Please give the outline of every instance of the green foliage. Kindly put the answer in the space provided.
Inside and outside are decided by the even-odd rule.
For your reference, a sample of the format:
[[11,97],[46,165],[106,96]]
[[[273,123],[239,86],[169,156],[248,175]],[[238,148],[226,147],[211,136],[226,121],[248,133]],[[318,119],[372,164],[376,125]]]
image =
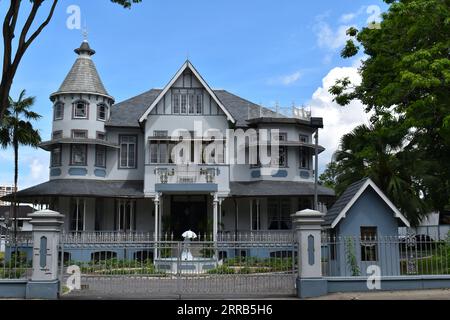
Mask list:
[[335,161],[331,161],[327,166],[325,171],[320,175],[319,179],[319,183],[329,188],[334,189],[336,188],[336,184],[337,184],[336,180],[338,173],[337,167],[337,163]]
[[125,8],[131,8],[132,4],[134,4],[142,2],[142,0],[111,0],[111,2],[116,3],[124,7]]
[[362,274],[361,273],[356,256],[355,249],[353,241],[354,240],[350,238],[346,238],[345,241],[346,254],[346,258],[347,264],[350,269],[352,276],[359,276]]
[[207,271],[208,274],[234,274],[235,272],[233,269],[225,265],[223,265]]
[[[410,162],[409,177],[401,176],[394,178],[397,172],[393,172],[384,190],[401,194],[405,188],[407,196],[397,199],[396,205],[416,221],[419,220],[423,207],[419,200],[409,204],[407,199],[413,195],[422,194],[431,210],[441,211],[450,205],[450,166],[446,165],[450,162],[450,62],[448,49],[450,45],[450,8],[448,0],[385,0],[390,6],[388,11],[383,14],[379,28],[366,27],[359,31],[353,28],[347,31],[352,38],[341,53],[344,58],[355,56],[359,51],[359,47],[363,48],[366,58],[359,70],[362,80],[360,84],[355,86],[346,78],[340,80],[328,90],[335,96],[335,101],[344,106],[356,98],[366,106],[366,111],[373,111],[372,124],[382,127],[386,119],[393,123],[385,128],[394,131],[393,135],[403,131],[405,139],[399,137],[399,142],[403,143],[399,149],[400,154],[394,156],[386,162],[387,167],[393,167]],[[373,156],[368,150],[367,156],[359,158],[369,158]],[[418,206],[416,214],[413,212],[414,206]],[[360,171],[359,167],[354,171]]]

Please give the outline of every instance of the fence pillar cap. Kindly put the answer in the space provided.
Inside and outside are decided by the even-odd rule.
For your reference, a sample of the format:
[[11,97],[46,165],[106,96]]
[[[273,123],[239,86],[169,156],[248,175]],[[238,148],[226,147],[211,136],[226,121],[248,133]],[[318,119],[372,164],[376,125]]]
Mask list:
[[58,212],[50,210],[40,210],[42,211],[37,211],[28,215],[29,218],[31,218],[30,224],[62,224],[63,222],[64,215],[63,215]]
[[319,211],[314,210],[310,209],[304,209],[306,210],[299,211],[294,214],[291,215],[292,218],[294,223],[299,224],[316,224],[321,225],[324,220],[324,218],[325,214]]

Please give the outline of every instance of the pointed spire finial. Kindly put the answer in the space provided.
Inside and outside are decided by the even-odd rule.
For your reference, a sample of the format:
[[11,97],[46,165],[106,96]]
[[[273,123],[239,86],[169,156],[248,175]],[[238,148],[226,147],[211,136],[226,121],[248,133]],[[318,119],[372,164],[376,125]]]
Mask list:
[[84,42],[88,42],[88,30],[86,20],[85,21],[84,26],[82,30],[83,40]]

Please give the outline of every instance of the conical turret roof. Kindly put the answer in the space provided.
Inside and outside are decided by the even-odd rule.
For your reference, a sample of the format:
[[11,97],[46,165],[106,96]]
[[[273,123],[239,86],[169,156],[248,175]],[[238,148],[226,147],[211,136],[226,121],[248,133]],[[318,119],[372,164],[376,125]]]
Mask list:
[[95,54],[94,50],[90,48],[87,40],[84,40],[80,46],[80,47],[74,50],[78,55],[78,57],[63,82],[58,91],[52,94],[52,96],[63,93],[90,93],[103,95],[112,98],[105,89],[91,56]]

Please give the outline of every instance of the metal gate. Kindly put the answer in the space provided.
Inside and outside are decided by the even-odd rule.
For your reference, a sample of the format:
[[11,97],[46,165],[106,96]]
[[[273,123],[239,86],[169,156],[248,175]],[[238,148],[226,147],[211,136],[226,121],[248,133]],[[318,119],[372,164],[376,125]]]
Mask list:
[[[205,241],[180,242],[174,241],[113,241],[91,242],[72,239],[61,244],[61,271],[62,297],[73,298],[117,298],[121,299],[158,298],[190,298],[201,297],[205,298],[242,297],[267,297],[295,295],[295,283],[297,264],[297,244],[281,241],[248,242],[236,241],[221,241],[217,242]],[[80,290],[68,290],[76,283],[78,267],[80,271]]]

